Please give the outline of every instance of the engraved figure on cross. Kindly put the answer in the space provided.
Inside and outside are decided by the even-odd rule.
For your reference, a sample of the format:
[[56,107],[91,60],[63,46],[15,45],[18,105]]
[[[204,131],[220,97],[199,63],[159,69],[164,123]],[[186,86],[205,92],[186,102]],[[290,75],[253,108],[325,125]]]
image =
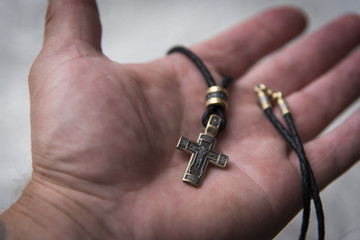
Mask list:
[[224,168],[229,160],[228,156],[216,152],[212,150],[215,146],[216,141],[215,137],[219,129],[221,122],[221,118],[217,115],[213,114],[210,117],[206,127],[204,133],[200,133],[199,137],[197,142],[190,140],[184,137],[180,137],[177,146],[178,149],[191,153],[191,157],[183,177],[183,181],[189,183],[194,186],[199,187],[205,174],[207,167],[209,162],[213,164],[218,167]]

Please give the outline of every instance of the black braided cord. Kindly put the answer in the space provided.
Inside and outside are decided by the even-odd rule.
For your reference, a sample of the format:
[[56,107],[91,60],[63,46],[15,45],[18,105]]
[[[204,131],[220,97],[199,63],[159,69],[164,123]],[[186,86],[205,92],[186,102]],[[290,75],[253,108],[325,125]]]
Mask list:
[[289,131],[285,128],[272,112],[271,107],[264,109],[264,111],[269,120],[287,141],[296,153],[299,159],[299,163],[302,177],[303,189],[303,214],[301,230],[299,238],[301,240],[305,239],[308,228],[310,215],[311,201],[311,197],[313,198],[318,222],[318,239],[321,240],[325,239],[325,222],[323,208],[316,181],[309,163],[304,150],[302,142],[299,136],[295,126],[294,122],[290,113],[286,113],[284,116]]
[[[305,161],[301,161],[299,155],[298,155],[300,163],[300,168],[302,176],[303,192],[303,214],[301,230],[300,234],[299,239],[305,239],[309,224],[309,221],[311,205],[310,206],[311,198],[310,187],[307,174],[306,168],[304,162]],[[272,111],[270,107],[264,110],[264,111],[266,115],[271,122],[275,127],[289,143],[293,149],[297,149],[298,147],[294,140],[287,130],[275,116]],[[298,154],[297,150],[294,151]]]
[[[200,58],[194,53],[188,49],[184,47],[180,46],[176,46],[168,51],[168,54],[178,52],[183,54],[193,61],[193,62],[198,68],[202,74],[208,86],[209,87],[216,86],[216,83],[210,72],[206,66]],[[206,109],[202,117],[202,123],[205,128],[211,115],[214,114],[218,115],[222,120],[222,122],[219,129],[220,131],[225,129],[227,121],[226,119],[225,110],[223,107],[214,105],[209,105]],[[220,86],[224,88],[227,88],[232,79],[230,76],[224,76],[220,85]]]
[[312,195],[316,211],[317,218],[318,222],[318,229],[319,239],[324,239],[325,237],[325,222],[322,202],[320,196],[319,192],[314,175],[309,162],[307,159],[303,146],[302,142],[299,136],[297,131],[291,114],[289,113],[288,113],[284,115],[284,118],[291,133],[298,147],[298,152],[299,160],[301,155],[301,159],[300,161],[304,162],[304,163],[310,183],[311,187],[311,195]]

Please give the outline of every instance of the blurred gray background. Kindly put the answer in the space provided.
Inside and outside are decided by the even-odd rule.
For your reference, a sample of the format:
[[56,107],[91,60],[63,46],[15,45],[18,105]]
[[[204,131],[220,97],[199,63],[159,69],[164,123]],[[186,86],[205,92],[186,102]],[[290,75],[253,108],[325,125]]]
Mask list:
[[[140,0],[127,1],[123,0],[98,0],[103,28],[103,49],[106,55],[115,61],[126,62],[147,61],[164,55],[169,47],[177,44],[190,45],[208,38],[267,8],[279,5],[289,5],[298,6],[308,15],[309,25],[306,34],[318,28],[327,22],[347,12],[355,12],[360,13],[360,0],[304,0],[300,1],[292,0],[224,0],[220,1],[210,0],[187,0],[183,1],[165,0],[154,0],[150,1]],[[28,71],[42,44],[43,24],[47,1],[43,0],[0,0],[0,107],[1,111],[0,126],[0,212],[4,211],[16,200],[31,174],[30,130],[29,125],[29,100],[27,82]],[[322,192],[322,196],[325,210],[327,231],[327,239],[332,240],[344,239],[349,240],[360,239],[360,164],[356,164],[352,169]],[[297,239],[301,221],[301,213],[275,238],[278,240]],[[316,220],[312,211],[312,222],[308,239],[317,239]],[[350,109],[337,120],[335,124],[339,123],[348,116],[350,112],[360,107],[359,99]]]

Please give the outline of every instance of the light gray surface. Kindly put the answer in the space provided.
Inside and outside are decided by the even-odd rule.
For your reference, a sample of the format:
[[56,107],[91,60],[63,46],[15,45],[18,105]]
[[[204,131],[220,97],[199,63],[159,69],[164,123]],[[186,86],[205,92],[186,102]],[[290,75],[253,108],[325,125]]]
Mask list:
[[[176,44],[190,45],[205,39],[268,7],[282,4],[299,6],[308,14],[309,22],[309,30],[313,30],[323,25],[330,20],[347,12],[360,12],[360,4],[358,0],[349,0],[345,1],[327,0],[316,1],[310,0],[299,1],[293,0],[274,0],[270,1],[238,0],[209,1],[203,0],[170,1],[162,0],[144,1],[102,0],[97,2],[100,9],[103,26],[103,51],[114,61],[129,62],[146,61],[163,56],[168,48]],[[1,0],[0,5],[0,107],[1,111],[0,130],[0,213],[15,201],[31,174],[30,134],[29,125],[29,104],[27,84],[27,77],[28,71],[41,46],[43,29],[43,22],[47,1],[43,0]],[[357,164],[354,168],[326,189],[322,194],[326,214],[327,232],[327,239],[340,239],[349,240],[360,239],[360,164]],[[297,239],[301,220],[299,216],[275,239],[279,240]],[[316,239],[316,220],[312,217],[312,226],[310,230],[308,239]],[[358,109],[360,105],[358,101],[351,109]]]

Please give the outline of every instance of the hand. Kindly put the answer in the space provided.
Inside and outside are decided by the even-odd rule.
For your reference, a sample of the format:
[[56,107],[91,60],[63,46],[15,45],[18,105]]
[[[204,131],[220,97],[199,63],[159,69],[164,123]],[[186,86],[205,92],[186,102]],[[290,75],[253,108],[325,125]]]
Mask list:
[[231,75],[235,79],[229,88],[228,127],[218,135],[217,151],[230,156],[228,168],[221,170],[209,166],[202,186],[198,189],[182,183],[181,179],[190,156],[175,148],[179,136],[184,136],[195,140],[203,128],[200,121],[204,108],[204,99],[207,87],[197,68],[182,54],[173,54],[146,64],[118,64],[105,57],[100,48],[101,29],[95,2],[90,0],[54,0],[49,2],[43,48],[32,67],[29,78],[31,105],[31,127],[33,175],[21,198],[1,218],[7,229],[9,239],[17,237],[43,239],[230,239],[268,239],[274,237],[301,208],[302,186],[297,157],[267,119],[259,106],[253,88],[256,84],[263,83],[272,88],[283,92],[291,109],[319,186],[323,188],[357,161],[360,156],[358,145],[360,138],[360,111],[355,112],[346,122],[328,134],[315,138],[339,113],[360,94],[360,50],[348,54],[360,43],[360,17],[353,15],[341,17],[317,32],[283,49],[256,65],[253,64],[297,36],[304,29],[305,21],[301,13],[292,8],[278,8],[267,11],[210,40],[192,47],[210,69],[219,83],[221,75]]

